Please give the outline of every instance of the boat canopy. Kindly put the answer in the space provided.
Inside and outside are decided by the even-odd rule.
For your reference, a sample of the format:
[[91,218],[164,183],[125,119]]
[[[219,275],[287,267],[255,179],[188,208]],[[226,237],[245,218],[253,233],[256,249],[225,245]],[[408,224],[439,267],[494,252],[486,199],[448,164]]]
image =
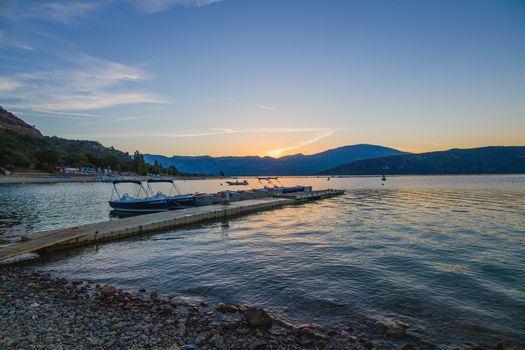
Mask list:
[[120,180],[116,180],[112,181],[113,185],[113,190],[111,196],[111,200],[113,200],[113,196],[116,194],[118,199],[121,199],[126,196],[129,197],[126,192],[122,195],[119,193],[117,184],[124,183],[135,184],[139,186],[136,195],[132,198],[138,198],[141,196],[141,192],[143,192],[144,196],[147,197],[147,191],[140,180],[124,179]]
[[120,183],[132,183],[140,185],[142,185],[141,181],[137,180],[114,180],[113,183],[114,185]]
[[146,181],[148,194],[150,197],[154,197],[155,195],[164,194],[160,191],[157,192],[153,190],[152,184],[159,183],[168,183],[172,185],[169,192],[166,196],[171,196],[175,194],[179,195],[181,194],[179,189],[174,180],[170,179],[163,178],[157,179],[151,178]]
[[[278,177],[259,177],[258,179],[259,183],[263,184],[264,183],[261,181],[266,181],[270,184],[274,184],[272,180],[274,180],[280,185],[278,186],[282,186],[282,184],[279,179]],[[275,184],[274,187],[276,187]]]
[[147,182],[150,183],[174,183],[174,181],[170,179],[148,179]]

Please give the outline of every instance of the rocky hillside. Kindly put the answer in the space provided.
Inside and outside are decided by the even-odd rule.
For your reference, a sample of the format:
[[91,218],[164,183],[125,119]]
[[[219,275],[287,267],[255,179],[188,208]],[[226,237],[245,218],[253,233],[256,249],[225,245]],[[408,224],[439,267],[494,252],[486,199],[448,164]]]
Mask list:
[[0,106],[0,129],[5,129],[10,130],[20,135],[28,135],[38,137],[43,137],[40,131],[33,126],[29,125],[22,120],[17,117]]
[[43,136],[39,130],[29,125],[13,114],[0,107],[0,167],[35,167],[42,170],[53,171],[57,165],[77,167],[91,166],[96,167],[109,167],[119,170],[134,170],[133,161],[129,154],[122,152],[111,147],[105,147],[96,141],[78,140],[70,140],[57,137]]

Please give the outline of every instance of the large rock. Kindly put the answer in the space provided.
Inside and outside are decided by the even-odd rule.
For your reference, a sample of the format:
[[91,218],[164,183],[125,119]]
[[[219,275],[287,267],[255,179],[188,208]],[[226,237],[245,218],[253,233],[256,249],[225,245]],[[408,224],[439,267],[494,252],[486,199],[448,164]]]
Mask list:
[[117,289],[113,286],[107,285],[102,288],[100,292],[103,297],[110,297],[114,295],[116,293]]
[[408,327],[408,325],[402,322],[398,322],[390,320],[385,319],[383,320],[377,321],[375,325],[377,330],[387,336],[396,337],[400,337],[404,335]]
[[263,309],[256,307],[248,307],[244,312],[244,316],[251,327],[255,328],[266,329],[270,329],[272,326],[272,319]]
[[520,350],[525,349],[525,345],[523,344],[517,344],[509,340],[503,340],[492,347],[491,350]]

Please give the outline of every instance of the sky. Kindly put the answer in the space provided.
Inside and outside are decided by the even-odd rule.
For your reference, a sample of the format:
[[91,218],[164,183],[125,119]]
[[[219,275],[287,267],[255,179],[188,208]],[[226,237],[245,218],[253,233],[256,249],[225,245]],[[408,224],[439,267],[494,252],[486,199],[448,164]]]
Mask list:
[[0,104],[46,134],[69,138],[95,140],[122,150],[167,155],[239,155],[280,156],[298,153],[310,154],[339,146],[363,143],[375,144],[416,152],[497,145],[525,145],[525,2],[500,0],[361,0],[159,0],[25,1],[1,0],[0,5]]

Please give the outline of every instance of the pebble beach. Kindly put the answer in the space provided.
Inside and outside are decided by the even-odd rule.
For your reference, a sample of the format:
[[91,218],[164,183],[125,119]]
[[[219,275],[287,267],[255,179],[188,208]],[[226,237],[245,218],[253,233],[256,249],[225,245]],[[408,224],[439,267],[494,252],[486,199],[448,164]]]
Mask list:
[[[90,281],[69,280],[46,273],[33,272],[21,267],[1,268],[0,285],[0,348],[5,349],[164,349],[178,350],[217,349],[361,349],[388,348],[387,343],[375,343],[358,334],[353,334],[351,327],[341,332],[314,325],[294,325],[272,318],[266,311],[255,306],[241,305],[210,305],[204,304],[194,305],[161,296],[154,292],[142,289],[134,293],[124,292],[112,286],[102,286]],[[409,335],[403,334],[403,325],[380,325],[387,341],[389,337],[404,338],[403,350],[422,348],[422,344],[411,343]]]
[[[337,331],[313,324],[293,325],[273,318],[264,310],[255,306],[243,305],[224,305],[190,304],[143,289],[133,293],[126,292],[109,285],[102,286],[90,281],[70,280],[16,266],[0,269],[0,349],[47,349],[51,350],[70,349],[166,349],[174,350],[239,349],[261,350],[268,349],[401,349],[405,350],[440,348],[434,345],[422,343],[409,335],[403,324],[378,323],[375,331],[382,336],[371,341],[365,335],[354,332],[350,324],[346,330]],[[456,349],[489,349],[493,350],[522,349],[519,345],[505,341],[486,348],[475,344],[467,344]]]

